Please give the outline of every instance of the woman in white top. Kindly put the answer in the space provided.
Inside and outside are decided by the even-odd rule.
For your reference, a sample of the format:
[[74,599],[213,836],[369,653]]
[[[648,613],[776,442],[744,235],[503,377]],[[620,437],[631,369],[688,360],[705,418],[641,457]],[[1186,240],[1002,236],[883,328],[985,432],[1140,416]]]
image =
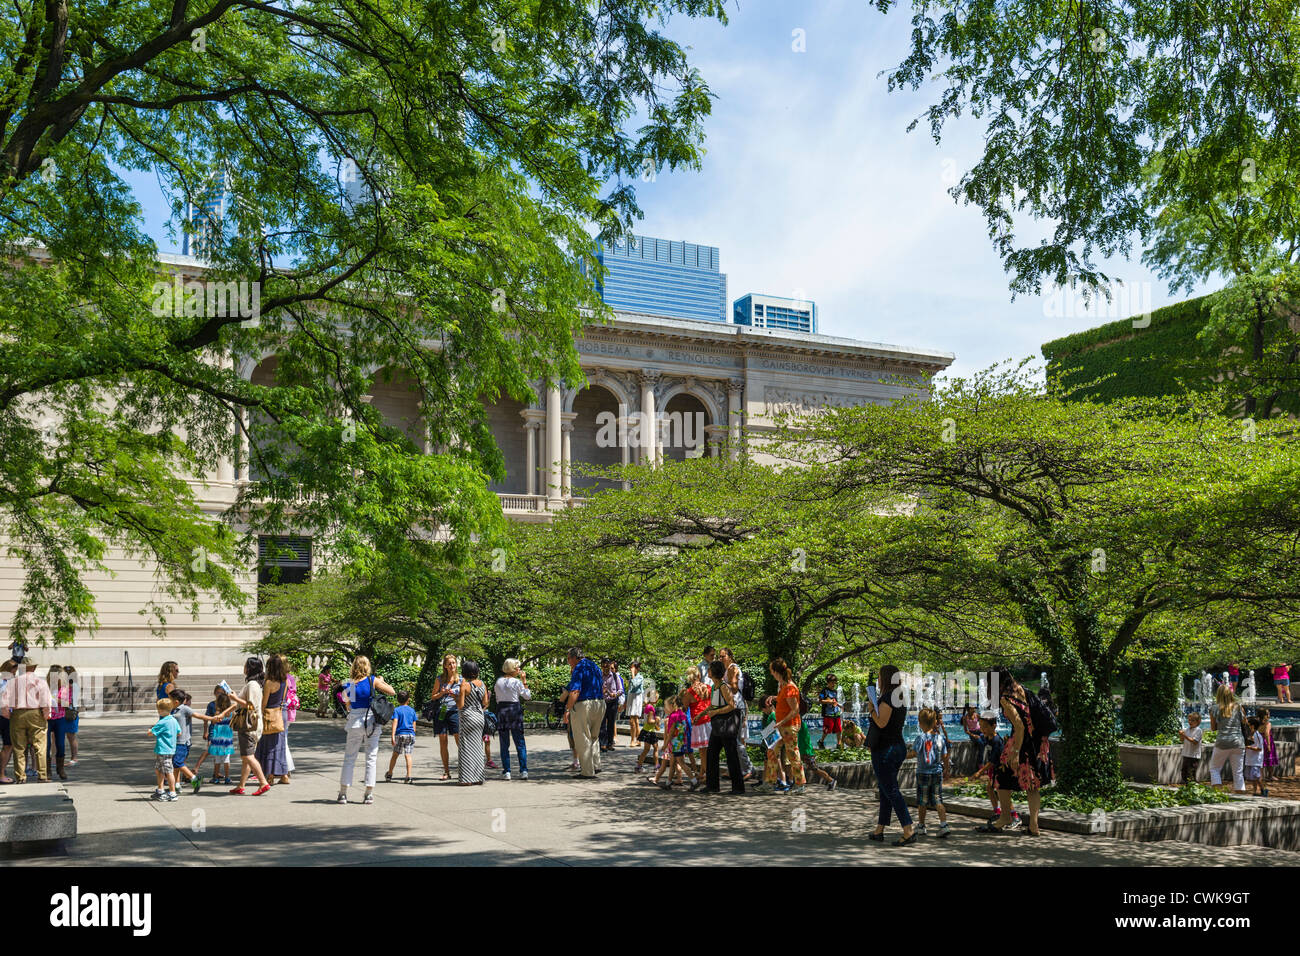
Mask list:
[[639,739],[639,725],[644,709],[645,696],[644,677],[641,675],[639,661],[633,660],[630,665],[630,675],[626,684],[626,701],[624,711],[629,721],[631,745],[636,746]]
[[261,735],[263,689],[262,684],[265,679],[263,664],[260,658],[251,657],[246,660],[244,671],[246,681],[238,695],[229,694],[231,701],[258,717],[257,728],[252,732],[241,731],[236,734],[241,762],[240,784],[229,792],[238,795],[244,795],[247,782],[251,773],[257,780],[260,786],[252,795],[261,796],[271,788],[255,755],[258,741]]
[[495,682],[493,693],[497,703],[498,730],[502,757],[502,775],[504,780],[511,780],[509,744],[512,737],[518,755],[522,780],[528,780],[527,761],[522,713],[522,702],[530,700],[532,696],[526,682],[526,675],[518,659],[507,659],[503,665],[503,675]]

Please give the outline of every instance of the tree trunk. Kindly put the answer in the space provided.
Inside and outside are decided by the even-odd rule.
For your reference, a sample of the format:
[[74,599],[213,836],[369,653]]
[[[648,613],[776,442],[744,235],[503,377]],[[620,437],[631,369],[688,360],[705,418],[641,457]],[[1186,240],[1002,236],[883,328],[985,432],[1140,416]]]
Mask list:
[[[1102,796],[1115,793],[1123,786],[1113,704],[1110,692],[1110,673],[1095,656],[1091,662],[1083,655],[1069,648],[1054,661],[1054,674],[1059,675],[1058,697],[1065,705],[1058,714],[1061,725],[1061,742],[1057,771],[1059,788],[1062,792],[1078,796]],[[1094,622],[1089,629],[1099,628]]]
[[441,672],[442,654],[440,646],[431,644],[424,647],[424,658],[416,681],[414,697],[414,705],[418,712],[431,697],[434,684]]
[[1179,700],[1181,695],[1182,663],[1181,654],[1163,653],[1150,660],[1133,661],[1125,669],[1125,694],[1121,712],[1124,734],[1140,737],[1153,737],[1163,734],[1176,734],[1181,726]]
[[764,663],[763,692],[764,696],[773,695],[777,692],[777,683],[766,666],[767,662],[777,657],[783,658],[794,673],[797,663],[797,654],[799,647],[799,631],[790,627],[789,616],[780,604],[775,602],[764,605],[762,611],[762,641],[767,654],[767,659]]

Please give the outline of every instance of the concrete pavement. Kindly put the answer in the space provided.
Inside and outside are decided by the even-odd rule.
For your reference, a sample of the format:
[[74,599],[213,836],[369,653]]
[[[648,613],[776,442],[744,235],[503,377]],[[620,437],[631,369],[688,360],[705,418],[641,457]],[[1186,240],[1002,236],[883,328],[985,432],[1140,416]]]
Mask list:
[[[876,813],[875,792],[810,789],[802,796],[711,796],[661,792],[632,772],[636,751],[625,747],[605,757],[605,770],[595,782],[570,779],[566,738],[562,732],[532,731],[528,736],[531,780],[505,782],[492,770],[485,786],[464,788],[441,781],[436,737],[421,733],[416,744],[416,784],[382,783],[390,748],[382,745],[375,805],[335,804],[343,744],[342,721],[305,717],[291,727],[290,742],[297,768],[290,786],[276,786],[263,797],[229,795],[226,787],[205,784],[201,792],[172,803],[153,802],[151,715],[141,714],[82,718],[81,759],[66,784],[78,810],[79,837],[55,853],[0,859],[2,865],[355,865],[359,863],[415,865],[855,864],[940,865],[1214,865],[1297,866],[1300,855],[1251,847],[1219,848],[1183,843],[1148,844],[1047,832],[1039,838],[976,835],[974,819],[952,815],[953,836],[900,849],[867,841]],[[358,802],[364,788],[353,786],[352,798]],[[197,739],[191,763],[204,751]]]

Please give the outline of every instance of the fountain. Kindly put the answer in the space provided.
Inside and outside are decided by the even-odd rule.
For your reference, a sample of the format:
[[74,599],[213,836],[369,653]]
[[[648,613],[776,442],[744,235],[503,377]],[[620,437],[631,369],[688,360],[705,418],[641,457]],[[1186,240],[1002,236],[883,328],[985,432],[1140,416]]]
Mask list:
[[855,717],[862,713],[860,698],[860,683],[855,681],[853,685],[853,713]]
[[1241,683],[1241,698],[1244,704],[1252,704],[1256,703],[1256,689],[1254,673],[1248,670],[1245,675]]
[[1050,690],[1049,679],[1046,671],[1042,671],[1040,674],[1040,689],[1046,690]]

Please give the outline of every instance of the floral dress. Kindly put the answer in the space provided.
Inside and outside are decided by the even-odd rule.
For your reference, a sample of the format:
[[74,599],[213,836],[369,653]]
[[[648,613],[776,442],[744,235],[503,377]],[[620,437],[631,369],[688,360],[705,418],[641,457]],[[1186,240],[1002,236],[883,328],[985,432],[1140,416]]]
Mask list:
[[1034,791],[1053,780],[1053,769],[1049,739],[1044,736],[1036,736],[1027,703],[1010,694],[1003,694],[1000,702],[1010,702],[1023,724],[1025,731],[1018,757],[1019,763],[1016,771],[1011,770],[1011,760],[1014,732],[1007,740],[1002,752],[1000,763],[996,776],[997,789],[1016,791]]

